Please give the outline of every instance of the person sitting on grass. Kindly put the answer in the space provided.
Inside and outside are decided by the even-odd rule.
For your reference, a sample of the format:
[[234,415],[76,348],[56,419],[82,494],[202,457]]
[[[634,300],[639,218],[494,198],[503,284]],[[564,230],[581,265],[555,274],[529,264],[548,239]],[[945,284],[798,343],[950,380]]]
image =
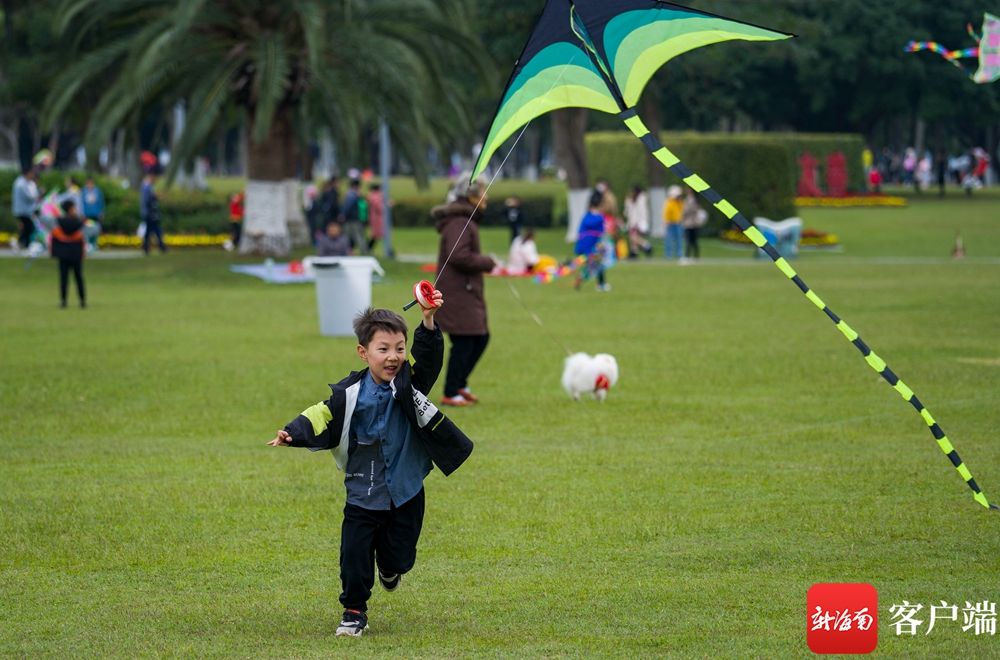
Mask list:
[[338,467],[345,471],[346,500],[341,534],[340,569],[344,612],[336,636],[360,636],[368,625],[367,607],[377,570],[379,582],[387,592],[398,588],[402,575],[413,567],[424,514],[424,479],[435,464],[446,476],[459,467],[472,452],[472,442],[428,400],[427,395],[441,371],[444,352],[443,336],[433,317],[443,303],[443,295],[436,289],[431,299],[435,306],[423,311],[423,320],[414,333],[412,349],[415,361],[411,366],[407,359],[407,323],[398,313],[383,309],[367,309],[353,320],[358,341],[357,354],[368,366],[333,385],[330,398],[307,409],[277,433],[268,445],[304,447],[314,451],[331,449]]
[[507,273],[513,275],[522,275],[532,272],[540,259],[534,239],[534,230],[526,227],[511,245],[508,258]]
[[349,256],[351,251],[350,239],[343,233],[343,225],[337,222],[332,222],[326,226],[325,233],[317,236],[317,254],[322,257],[331,256]]

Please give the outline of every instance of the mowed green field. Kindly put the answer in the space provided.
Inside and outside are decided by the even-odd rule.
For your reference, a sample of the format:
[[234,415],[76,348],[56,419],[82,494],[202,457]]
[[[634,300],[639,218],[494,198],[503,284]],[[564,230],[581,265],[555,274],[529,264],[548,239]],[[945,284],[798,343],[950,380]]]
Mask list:
[[[220,251],[180,251],[141,259],[88,261],[89,310],[58,309],[55,264],[0,258],[0,656],[154,656],[581,656],[806,657],[806,591],[816,582],[871,582],[879,591],[879,654],[912,657],[998,656],[1000,640],[942,620],[925,636],[930,604],[999,601],[1000,514],[980,507],[912,408],[879,378],[827,319],[773,266],[709,241],[706,263],[682,267],[653,259],[614,267],[609,294],[517,280],[517,291],[546,326],[538,328],[501,279],[487,282],[493,340],[471,382],[483,403],[449,414],[477,443],[471,459],[450,478],[435,472],[427,479],[427,513],[416,566],[395,594],[376,591],[370,603],[370,631],[360,640],[333,637],[339,614],[338,549],[344,485],[328,454],[265,447],[277,428],[328,393],[326,385],[360,366],[352,340],[320,337],[313,286],[276,286],[227,271],[234,257]],[[988,497],[1000,501],[1000,197],[918,199],[908,209],[803,211],[806,225],[840,234],[844,252],[804,255],[794,263],[804,279],[916,392],[946,432]],[[559,342],[575,350],[616,354],[622,377],[606,403],[572,402],[559,387],[563,355]],[[415,264],[386,262],[387,279],[373,288],[375,304],[399,309],[420,272]],[[925,605],[918,635],[896,636],[888,608],[905,600]],[[433,254],[437,241],[432,231],[396,233],[399,252]],[[956,229],[961,229],[970,257],[958,263],[947,259]],[[543,251],[563,253],[560,231],[541,236]],[[486,249],[502,252],[505,232],[484,234]]]

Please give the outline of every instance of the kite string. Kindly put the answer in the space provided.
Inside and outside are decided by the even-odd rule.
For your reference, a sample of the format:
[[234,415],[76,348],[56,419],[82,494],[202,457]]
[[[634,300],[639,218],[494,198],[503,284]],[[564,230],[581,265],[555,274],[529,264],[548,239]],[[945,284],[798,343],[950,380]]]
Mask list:
[[571,356],[573,353],[569,348],[554,335],[548,332],[539,316],[528,307],[511,281],[508,279],[507,283],[513,297],[518,301],[528,314],[535,322],[546,336],[550,338],[554,343],[564,350],[567,356]]
[[490,188],[502,169],[507,160],[513,152],[522,136],[530,124],[530,120],[521,130],[510,149],[479,198],[476,205],[464,225],[452,248],[438,272],[433,283],[436,289],[437,283],[443,273],[445,268],[453,255],[461,239],[479,208],[483,202]]
[[[525,132],[532,122],[528,121],[522,128],[507,154],[503,159],[482,193],[475,207],[469,216],[445,260],[441,265],[435,278],[433,284],[435,288],[439,280],[473,218],[485,199],[488,192],[499,175],[503,167],[513,152]],[[556,87],[561,80],[566,70],[573,62],[576,56],[575,53],[563,66],[547,93]]]

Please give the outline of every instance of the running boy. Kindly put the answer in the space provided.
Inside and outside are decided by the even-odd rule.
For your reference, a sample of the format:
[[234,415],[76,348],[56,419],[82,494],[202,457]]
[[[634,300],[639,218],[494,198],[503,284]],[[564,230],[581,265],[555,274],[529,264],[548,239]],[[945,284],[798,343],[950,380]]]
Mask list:
[[355,317],[354,329],[358,339],[357,352],[368,368],[351,374],[332,387],[332,397],[309,408],[284,427],[268,445],[302,447],[315,451],[330,449],[339,468],[345,471],[346,499],[342,526],[340,559],[342,590],[340,601],[345,609],[336,636],[359,636],[368,627],[367,607],[377,568],[379,581],[386,591],[396,590],[403,575],[413,567],[424,514],[423,480],[435,464],[446,476],[455,470],[472,452],[472,442],[426,398],[441,370],[444,350],[443,336],[433,317],[444,301],[441,292],[435,291],[432,299],[436,306],[423,310],[423,323],[415,329],[412,350],[415,361],[411,366],[406,357],[407,325],[402,316],[388,310],[370,308]]

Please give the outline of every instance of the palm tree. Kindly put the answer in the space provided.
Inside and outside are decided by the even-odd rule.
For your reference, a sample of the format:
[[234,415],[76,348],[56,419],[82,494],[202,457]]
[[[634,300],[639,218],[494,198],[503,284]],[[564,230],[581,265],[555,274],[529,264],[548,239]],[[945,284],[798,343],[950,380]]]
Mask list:
[[89,145],[105,144],[116,129],[154,103],[167,107],[184,101],[188,120],[169,164],[168,179],[204,145],[234,106],[242,111],[247,126],[248,180],[244,233],[239,251],[283,255],[290,249],[289,225],[302,225],[294,184],[303,142],[328,128],[342,155],[355,154],[362,131],[384,117],[391,127],[393,140],[419,176],[426,174],[425,149],[468,134],[469,124],[452,72],[473,62],[486,73],[485,58],[472,34],[466,0],[75,0],[64,0],[58,14],[57,31],[74,39],[76,55],[56,80],[46,102],[45,122],[52,124],[87,88],[98,84],[104,90],[90,115],[85,138]]

